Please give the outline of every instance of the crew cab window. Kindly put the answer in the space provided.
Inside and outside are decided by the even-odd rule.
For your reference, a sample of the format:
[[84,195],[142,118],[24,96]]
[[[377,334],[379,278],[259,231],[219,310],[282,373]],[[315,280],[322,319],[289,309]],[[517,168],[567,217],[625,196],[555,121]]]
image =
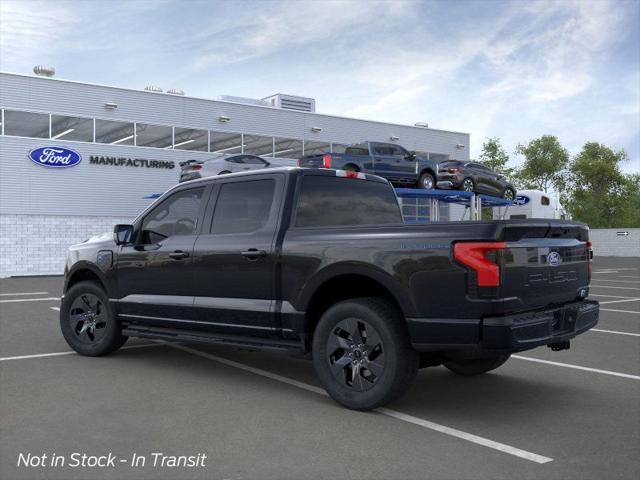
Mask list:
[[142,239],[143,243],[157,243],[168,237],[179,235],[190,235],[194,234],[197,224],[198,214],[204,190],[203,187],[179,191],[173,194],[153,209],[145,218],[142,224]]
[[[346,148],[344,152],[347,155],[369,155],[369,146],[365,143],[363,144],[357,144],[351,145]],[[339,153],[336,149],[334,144],[333,153]]]
[[260,180],[225,183],[221,184],[212,222],[211,233],[216,234],[249,233],[257,231],[267,225],[275,191],[275,179],[261,179]]
[[389,155],[393,155],[393,147],[385,145],[376,145],[373,147],[376,155],[383,155],[385,156]]
[[407,151],[403,148],[399,146],[389,146],[387,147],[389,150],[391,155],[399,157],[403,157],[403,158],[409,155],[409,152]]
[[369,181],[337,177],[321,176],[303,176],[299,196],[295,223],[296,227],[325,227],[338,226],[398,224],[403,223],[398,203],[391,187],[387,184]]

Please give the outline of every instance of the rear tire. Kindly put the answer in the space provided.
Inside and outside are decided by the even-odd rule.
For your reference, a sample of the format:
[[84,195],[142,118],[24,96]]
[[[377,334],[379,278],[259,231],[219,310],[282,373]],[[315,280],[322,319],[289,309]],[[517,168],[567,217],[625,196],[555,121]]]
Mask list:
[[422,189],[434,189],[436,188],[436,184],[434,176],[430,173],[423,173],[420,177],[418,183],[418,187]]
[[509,358],[511,354],[501,354],[489,357],[450,360],[443,362],[444,366],[456,374],[464,376],[473,376],[482,374],[498,368],[504,364]]
[[400,311],[388,302],[377,298],[359,298],[339,302],[328,309],[322,316],[314,332],[312,354],[315,371],[321,383],[331,397],[338,403],[350,409],[365,411],[377,408],[399,398],[412,384],[417,374],[419,355],[411,346],[406,326]]
[[71,348],[81,355],[90,356],[100,356],[116,351],[127,341],[128,337],[122,335],[120,323],[114,316],[108,301],[108,297],[102,288],[95,282],[85,281],[74,285],[65,293],[60,310],[60,325],[63,336]]
[[515,200],[515,193],[513,189],[509,187],[508,187],[504,190],[503,194],[503,198],[507,200]]
[[466,177],[462,182],[460,188],[463,191],[470,192],[474,192],[475,190],[475,183],[472,178]]

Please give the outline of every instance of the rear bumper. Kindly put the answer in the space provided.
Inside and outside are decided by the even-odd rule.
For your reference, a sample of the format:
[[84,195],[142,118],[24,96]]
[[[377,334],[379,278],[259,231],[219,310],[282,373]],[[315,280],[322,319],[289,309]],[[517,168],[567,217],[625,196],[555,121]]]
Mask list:
[[440,351],[458,349],[473,349],[500,350],[512,352],[527,350],[543,345],[566,341],[588,330],[597,324],[599,315],[599,305],[597,301],[583,300],[548,309],[526,312],[510,315],[477,319],[441,319],[411,318],[407,319],[412,346],[419,351]]

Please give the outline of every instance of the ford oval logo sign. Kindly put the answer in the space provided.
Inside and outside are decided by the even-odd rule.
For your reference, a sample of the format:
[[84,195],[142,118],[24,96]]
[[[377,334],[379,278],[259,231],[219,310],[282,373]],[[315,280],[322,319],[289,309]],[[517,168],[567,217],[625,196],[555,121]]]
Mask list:
[[558,266],[562,263],[562,259],[560,254],[555,251],[551,251],[547,256],[547,263],[548,265],[553,267]]
[[42,166],[54,168],[65,168],[74,166],[81,162],[82,158],[80,154],[73,150],[67,148],[55,146],[49,146],[45,147],[39,147],[31,150],[28,155],[29,159],[35,163]]
[[513,203],[516,205],[520,206],[525,205],[530,202],[530,198],[528,196],[522,195],[517,195],[516,198]]

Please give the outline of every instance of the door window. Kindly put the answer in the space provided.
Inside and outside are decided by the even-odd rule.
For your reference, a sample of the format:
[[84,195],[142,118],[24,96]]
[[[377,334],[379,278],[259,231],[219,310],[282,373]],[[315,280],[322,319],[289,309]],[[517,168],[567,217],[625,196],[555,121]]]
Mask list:
[[145,218],[142,225],[142,239],[143,243],[157,243],[171,236],[184,235],[190,235],[194,234],[197,225],[198,215],[204,190],[204,186],[192,189],[183,190],[172,195],[161,203],[150,212]]
[[396,157],[400,157],[405,158],[403,157],[408,156],[408,151],[407,151],[403,148],[399,146],[389,146],[388,148],[390,152],[390,155],[392,155]]
[[228,183],[221,184],[212,222],[211,233],[216,234],[251,233],[264,228],[268,223],[275,190],[275,179],[261,179],[259,180]]

